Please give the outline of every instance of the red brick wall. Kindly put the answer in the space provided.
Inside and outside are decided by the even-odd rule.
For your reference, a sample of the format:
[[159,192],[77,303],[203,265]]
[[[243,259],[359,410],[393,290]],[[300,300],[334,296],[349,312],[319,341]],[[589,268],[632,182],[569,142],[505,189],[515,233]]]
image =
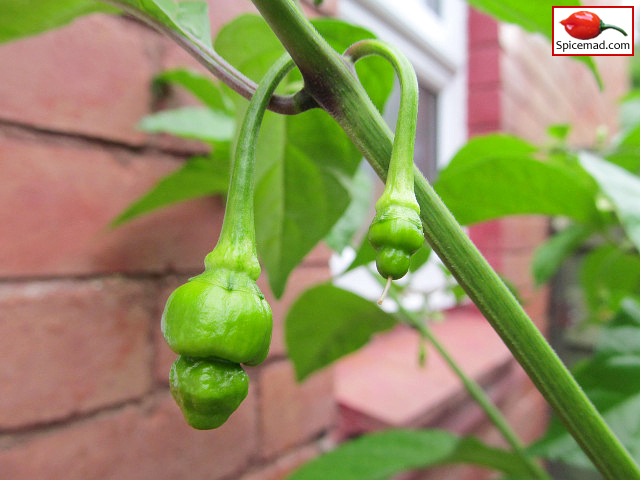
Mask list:
[[[216,431],[202,432],[188,428],[168,391],[168,369],[175,356],[165,345],[159,330],[160,314],[169,291],[203,269],[203,258],[217,240],[222,214],[221,201],[216,198],[193,201],[158,212],[111,231],[107,223],[162,176],[179,167],[189,153],[203,148],[197,144],[147,136],[134,126],[152,107],[150,84],[153,75],[165,68],[196,63],[154,32],[129,19],[97,15],[78,20],[66,28],[0,47],[0,259],[0,408],[0,477],[20,480],[43,479],[131,479],[274,480],[318,451],[318,442],[335,421],[331,371],[317,375],[302,385],[297,385],[283,348],[282,322],[286,307],[304,288],[329,277],[326,249],[316,250],[294,274],[283,301],[271,301],[275,324],[273,347],[269,359],[259,368],[250,368],[251,386],[248,398],[225,426]],[[216,2],[211,14],[215,28],[250,6],[248,2]],[[270,296],[263,278],[260,287]]]

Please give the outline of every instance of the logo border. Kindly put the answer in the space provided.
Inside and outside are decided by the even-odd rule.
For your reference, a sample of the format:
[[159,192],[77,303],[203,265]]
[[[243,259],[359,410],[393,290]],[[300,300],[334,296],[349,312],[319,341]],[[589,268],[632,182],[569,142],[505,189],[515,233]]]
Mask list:
[[[552,56],[634,56],[635,46],[635,13],[633,5],[617,5],[613,6],[597,5],[578,5],[574,6],[552,6],[552,14],[551,18],[552,28],[552,39],[551,43],[552,51]],[[584,54],[562,53],[554,53],[555,47],[555,41],[554,14],[556,9],[572,9],[579,8],[583,9],[596,8],[631,8],[632,14],[632,23],[631,36],[632,52],[624,54]]]

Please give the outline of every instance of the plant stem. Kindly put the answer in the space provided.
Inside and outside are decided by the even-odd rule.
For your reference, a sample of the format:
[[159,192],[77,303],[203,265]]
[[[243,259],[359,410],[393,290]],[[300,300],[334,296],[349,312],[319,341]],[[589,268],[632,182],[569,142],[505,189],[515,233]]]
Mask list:
[[[257,88],[257,84],[243,74],[230,64],[214,50],[201,42],[186,30],[178,31],[173,29],[149,15],[145,12],[122,0],[99,0],[105,3],[111,5],[134,17],[170,38],[186,51],[215,76],[246,99],[250,99]],[[272,111],[283,114],[291,115],[296,114],[317,106],[315,102],[306,92],[302,91],[292,95],[272,95],[268,107]]]
[[409,206],[415,206],[413,164],[418,108],[419,92],[417,78],[413,67],[405,55],[394,47],[378,40],[361,40],[352,45],[343,54],[354,63],[369,55],[377,55],[387,60],[393,67],[399,79],[401,91],[400,95],[399,110],[393,142],[393,147],[390,160],[384,192],[379,201],[382,205],[387,197],[405,203]]
[[459,378],[469,394],[482,409],[512,448],[527,466],[534,478],[541,480],[550,480],[549,476],[542,467],[526,454],[522,443],[505,418],[478,383],[468,376],[461,368],[427,325],[414,314],[403,308],[396,295],[392,294],[397,304],[400,313],[412,327],[419,331],[434,347],[451,369]]
[[[640,480],[640,471],[632,458],[609,428],[585,394],[516,300],[466,235],[421,173],[416,169],[415,188],[427,241],[496,331],[554,410],[567,429],[607,480]],[[342,127],[382,179],[386,178],[392,143],[391,133],[364,90],[345,64],[344,60],[319,35],[290,0],[252,0],[255,5],[288,51],[300,69],[306,82],[305,88],[316,100]]]
[[216,248],[205,257],[205,264],[209,269],[219,265],[225,265],[229,268],[247,272],[253,280],[257,280],[260,273],[260,266],[256,249],[254,211],[254,197],[256,146],[266,107],[278,84],[292,68],[294,64],[289,55],[285,54],[272,66],[258,86],[256,91],[249,104],[239,131],[230,177],[226,208],[221,231]]

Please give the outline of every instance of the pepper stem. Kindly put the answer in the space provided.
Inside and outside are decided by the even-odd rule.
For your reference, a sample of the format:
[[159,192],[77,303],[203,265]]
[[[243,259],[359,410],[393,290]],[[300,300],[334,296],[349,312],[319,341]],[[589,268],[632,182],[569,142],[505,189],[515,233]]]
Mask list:
[[415,198],[414,189],[413,159],[418,107],[418,82],[413,68],[407,57],[394,47],[378,40],[369,39],[358,42],[352,45],[345,51],[345,55],[354,62],[368,55],[377,55],[383,57],[392,64],[400,81],[401,91],[399,111],[396,126],[392,152],[384,191],[376,206],[386,203],[392,197],[396,203],[401,203],[413,208],[419,213],[419,207]]
[[382,305],[389,291],[393,278],[391,276],[387,277],[387,278],[385,286],[381,295],[377,302],[378,305]]
[[205,265],[207,269],[223,266],[235,270],[246,272],[256,281],[260,273],[256,245],[254,215],[254,175],[257,139],[266,107],[278,84],[294,65],[289,55],[285,54],[267,72],[260,83],[248,106],[241,126],[235,151],[222,229],[216,247],[205,257]]
[[628,36],[626,32],[626,31],[619,27],[614,25],[605,24],[601,22],[600,29],[601,32],[607,29],[613,29],[618,31],[624,35],[624,36]]

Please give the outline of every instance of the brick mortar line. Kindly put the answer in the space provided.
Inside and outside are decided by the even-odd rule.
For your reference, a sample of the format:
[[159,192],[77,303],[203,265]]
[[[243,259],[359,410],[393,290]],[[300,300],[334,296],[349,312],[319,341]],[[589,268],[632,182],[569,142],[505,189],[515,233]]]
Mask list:
[[42,143],[88,149],[101,148],[115,154],[124,152],[128,154],[142,155],[154,158],[161,156],[183,161],[201,153],[175,149],[164,149],[150,144],[134,145],[104,138],[90,136],[85,134],[51,129],[43,126],[39,126],[0,117],[0,141],[3,137],[21,140],[36,140]]
[[59,275],[29,276],[10,277],[0,276],[0,285],[17,285],[40,282],[41,283],[47,283],[62,282],[66,281],[71,282],[86,282],[96,280],[123,279],[128,280],[147,281],[151,280],[156,281],[169,279],[172,277],[178,277],[196,275],[203,271],[184,271],[146,272],[137,272],[131,273],[121,272],[82,274]]
[[47,421],[32,423],[27,423],[18,427],[0,428],[0,451],[6,451],[26,443],[34,439],[61,431],[96,420],[116,414],[128,407],[136,407],[146,414],[153,412],[161,396],[167,394],[169,390],[166,386],[162,387],[153,386],[140,396],[128,399],[108,405],[83,412],[74,412],[62,417]]
[[[23,284],[37,282],[76,281],[104,280],[111,279],[144,280],[164,280],[173,277],[180,277],[198,275],[204,271],[199,269],[197,270],[169,270],[153,272],[152,271],[132,272],[102,272],[69,274],[37,275],[4,276],[0,275],[0,285],[11,284]],[[328,268],[327,262],[320,260],[311,260],[300,263],[296,269],[317,268]]]

